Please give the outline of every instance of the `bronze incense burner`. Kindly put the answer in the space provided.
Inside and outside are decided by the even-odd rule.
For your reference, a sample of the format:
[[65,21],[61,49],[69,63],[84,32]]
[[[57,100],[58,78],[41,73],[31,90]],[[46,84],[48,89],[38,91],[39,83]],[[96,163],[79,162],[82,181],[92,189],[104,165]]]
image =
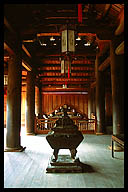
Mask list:
[[52,149],[54,149],[53,156],[54,154],[54,157],[52,161],[56,162],[57,161],[59,149],[69,149],[71,154],[71,158],[74,159],[75,159],[77,151],[76,149],[82,141],[83,140],[83,136],[81,132],[79,131],[77,126],[74,123],[72,119],[68,116],[67,111],[66,109],[63,109],[63,113],[62,117],[61,117],[56,121],[55,125],[51,130],[46,137],[47,140]]

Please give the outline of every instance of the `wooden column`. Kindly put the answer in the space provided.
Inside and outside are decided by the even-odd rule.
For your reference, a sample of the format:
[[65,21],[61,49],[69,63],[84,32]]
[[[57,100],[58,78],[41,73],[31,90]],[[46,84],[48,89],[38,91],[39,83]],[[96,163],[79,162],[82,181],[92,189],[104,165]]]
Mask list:
[[93,98],[93,88],[90,88],[88,98],[88,118],[91,118],[91,113],[93,112],[94,114],[93,107],[93,101],[94,103]]
[[35,112],[35,76],[33,71],[28,71],[27,74],[27,82],[26,97],[26,129],[27,135],[33,135],[34,133],[34,128]]
[[39,87],[39,114],[42,115],[42,88],[40,84]]
[[96,114],[96,88],[94,86],[93,91],[93,95],[92,93],[93,99],[92,110],[95,116]]
[[22,72],[21,67],[22,67],[21,63],[20,50],[19,51],[17,54],[11,55],[9,60],[8,63],[8,79],[7,98],[7,129],[6,142],[6,146],[5,151],[22,151],[24,148],[20,145],[21,143],[20,133],[21,129],[21,82]]
[[109,88],[107,88],[105,94],[105,125],[108,126],[112,125],[112,98],[111,89]]
[[117,46],[113,39],[110,44],[110,54],[111,74],[112,92],[112,106],[113,112],[112,110],[113,122],[113,134],[119,134],[124,133],[124,55],[117,55],[115,54],[115,50]]
[[100,134],[99,135],[104,133],[105,129],[105,79],[104,72],[98,71],[99,61],[99,59],[97,55],[96,58],[95,66],[96,78],[96,113],[97,123],[97,127],[96,134]]

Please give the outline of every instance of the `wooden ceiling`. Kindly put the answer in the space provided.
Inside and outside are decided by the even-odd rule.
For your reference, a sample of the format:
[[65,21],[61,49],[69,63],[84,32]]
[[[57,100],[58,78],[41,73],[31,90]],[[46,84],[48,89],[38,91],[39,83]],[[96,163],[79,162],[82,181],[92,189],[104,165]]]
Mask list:
[[[32,67],[36,72],[36,76],[41,83],[43,89],[49,90],[53,90],[55,88],[62,88],[62,85],[67,81],[68,88],[78,90],[87,90],[94,81],[95,83],[95,58],[98,51],[101,56],[103,50],[108,47],[108,41],[105,41],[111,39],[119,23],[119,15],[125,4],[82,4],[82,23],[78,23],[78,4],[5,4],[4,8],[5,22],[5,30],[6,32],[8,27],[14,32],[19,33],[24,49],[33,62],[32,63]],[[80,41],[76,40],[75,41],[75,51],[71,65],[71,76],[69,79],[64,77],[61,73],[61,63],[60,59],[61,55],[61,31],[63,27],[67,24],[75,30],[75,40],[78,36],[82,37]],[[90,46],[84,46],[88,41],[92,42]],[[5,63],[7,63],[7,54],[5,50],[5,57],[6,55]],[[49,41],[52,36],[54,37],[55,41]]]

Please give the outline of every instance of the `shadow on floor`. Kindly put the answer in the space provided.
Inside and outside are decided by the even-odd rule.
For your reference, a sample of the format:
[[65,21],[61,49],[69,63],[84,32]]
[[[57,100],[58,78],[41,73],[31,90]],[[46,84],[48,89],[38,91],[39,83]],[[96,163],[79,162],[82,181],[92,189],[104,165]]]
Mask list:
[[120,157],[115,157],[114,155],[114,159],[123,160],[125,159]]
[[82,169],[82,172],[85,173],[91,173],[98,172],[90,165],[86,164],[79,161],[78,164]]

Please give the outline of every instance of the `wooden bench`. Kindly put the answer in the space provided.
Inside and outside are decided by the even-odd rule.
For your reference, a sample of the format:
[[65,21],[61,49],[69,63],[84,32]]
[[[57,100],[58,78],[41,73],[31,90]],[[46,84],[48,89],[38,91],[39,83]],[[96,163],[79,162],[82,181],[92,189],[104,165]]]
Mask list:
[[116,135],[112,135],[112,156],[114,159],[114,142],[115,142],[124,149],[124,134],[118,134]]

